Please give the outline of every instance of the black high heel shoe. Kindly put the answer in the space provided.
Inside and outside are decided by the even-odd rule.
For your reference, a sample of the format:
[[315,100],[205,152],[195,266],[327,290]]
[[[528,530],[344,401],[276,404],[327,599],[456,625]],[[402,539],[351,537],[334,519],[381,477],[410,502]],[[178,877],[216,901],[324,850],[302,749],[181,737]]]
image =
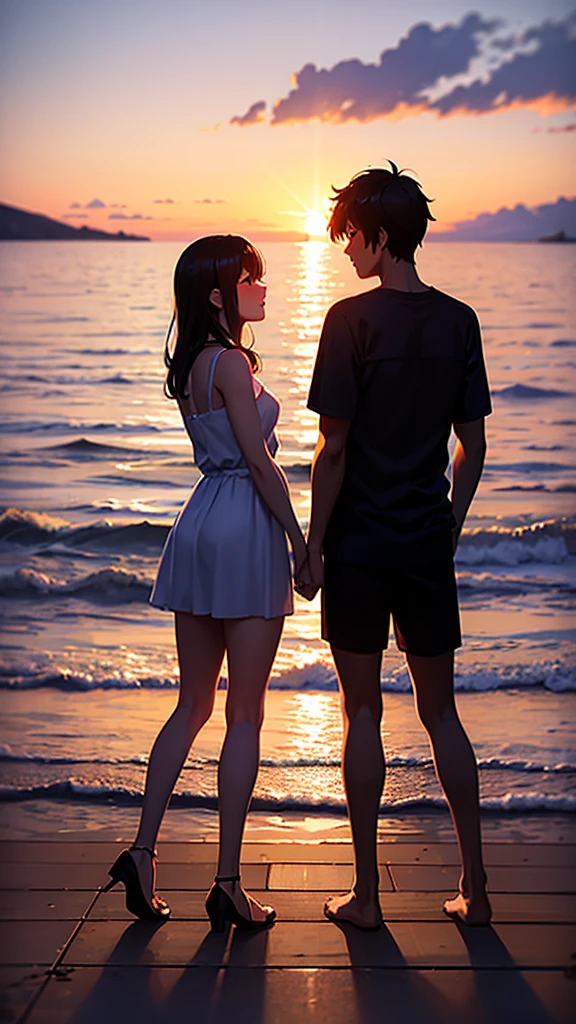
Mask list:
[[126,892],[126,906],[129,912],[142,919],[158,921],[167,919],[171,913],[170,908],[166,902],[154,893],[151,903],[147,900],[142,888],[136,864],[129,851],[143,850],[148,853],[152,859],[157,857],[156,851],[148,847],[134,845],[128,850],[123,850],[108,872],[112,880],[105,885],[102,891],[107,892],[119,882],[124,884]]
[[[276,912],[273,908],[260,905],[267,913],[265,919],[260,921],[244,917],[238,910],[233,900],[219,883],[230,881],[235,883],[240,881],[240,875],[233,876],[216,876],[213,884],[207,896],[205,904],[207,913],[211,923],[211,931],[220,933],[224,931],[227,922],[235,924],[237,928],[247,931],[256,931],[270,926],[276,918]],[[249,910],[251,915],[251,901],[258,902],[246,896]]]

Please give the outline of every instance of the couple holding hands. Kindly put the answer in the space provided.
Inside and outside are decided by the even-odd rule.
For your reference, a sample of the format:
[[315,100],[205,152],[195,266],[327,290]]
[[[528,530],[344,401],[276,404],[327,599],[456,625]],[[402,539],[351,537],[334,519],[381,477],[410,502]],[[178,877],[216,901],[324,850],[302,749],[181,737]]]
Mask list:
[[[269,926],[277,914],[243,890],[239,870],[242,835],[259,765],[259,743],[267,684],[282,632],[284,616],[293,612],[292,580],[286,535],[292,547],[296,592],[309,599],[322,587],[322,637],[330,644],[341,691],[344,729],[343,775],[354,846],[355,878],[351,892],[327,899],[323,912],[332,920],[374,930],[383,922],[378,897],[377,820],[386,772],[380,730],[382,713],[381,666],[392,617],[398,647],[405,653],[420,719],[429,736],[437,774],[450,808],[458,840],[462,869],[458,892],[442,909],[468,925],[488,924],[491,914],[482,857],[476,760],[454,704],[453,653],[461,642],[453,556],[462,526],[479,481],[486,448],[483,420],[491,410],[478,321],[472,308],[420,281],[413,257],[433,216],[420,185],[390,162],[390,169],[364,170],[335,194],[328,229],[332,240],[347,240],[345,249],[360,279],[380,278],[377,288],[335,303],[324,321],[308,402],[321,419],[312,468],[312,512],[307,542],[292,509],[286,478],[275,461],[279,404],[258,380],[259,356],[241,343],[244,324],[265,318],[262,256],[250,242],[236,235],[199,238],[180,255],[174,278],[176,343],[171,354],[166,347],[167,393],[177,401],[202,476],[176,520],[163,550],[151,604],[174,612],[180,677],[178,705],[158,736],[150,754],[142,816],[135,842],[111,867],[109,887],[124,882],[128,909],[142,919],[168,918],[171,909],[155,891],[156,838],[164,813],[195,737],[211,715],[223,659],[227,656],[226,734],[218,766],[220,841],[217,874],[205,904],[213,930],[222,931],[228,921],[247,931]],[[456,435],[451,484],[446,477],[452,429]]]

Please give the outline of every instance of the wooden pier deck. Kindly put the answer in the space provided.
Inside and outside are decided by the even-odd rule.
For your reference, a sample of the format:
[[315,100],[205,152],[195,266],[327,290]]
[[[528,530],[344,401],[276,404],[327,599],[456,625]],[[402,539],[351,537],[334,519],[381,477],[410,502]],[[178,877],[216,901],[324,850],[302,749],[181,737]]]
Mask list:
[[124,909],[123,888],[104,894],[98,889],[107,879],[107,868],[123,846],[112,842],[3,842],[0,878],[2,1023],[7,1024],[181,1024],[380,1024],[501,1024],[559,1024],[576,1019],[576,845],[552,843],[486,843],[486,856],[494,915],[493,927],[482,929],[460,927],[441,915],[442,900],[454,892],[458,879],[457,852],[453,843],[398,840],[380,845],[382,903],[386,924],[375,934],[337,927],[322,918],[323,896],[348,889],[352,876],[350,843],[244,843],[243,882],[251,891],[275,905],[279,919],[269,931],[248,936],[232,929],[224,935],[211,935],[202,903],[215,871],[216,845],[204,842],[163,842],[157,885],[173,908],[172,919],[160,926],[134,920]]

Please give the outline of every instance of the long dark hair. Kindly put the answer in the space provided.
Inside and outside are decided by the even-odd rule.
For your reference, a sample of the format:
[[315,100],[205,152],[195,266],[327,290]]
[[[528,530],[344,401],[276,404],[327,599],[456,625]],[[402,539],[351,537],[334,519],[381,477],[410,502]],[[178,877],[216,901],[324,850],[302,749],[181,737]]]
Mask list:
[[[186,387],[193,363],[211,337],[225,348],[240,348],[249,360],[253,371],[259,371],[261,364],[256,352],[242,344],[242,323],[239,316],[236,287],[242,271],[246,271],[255,282],[264,274],[264,260],[257,248],[243,237],[232,235],[215,235],[198,239],[186,248],[176,264],[174,275],[174,314],[171,326],[175,321],[176,339],[173,354],[169,350],[170,329],[166,343],[165,360],[168,370],[165,385],[166,394],[171,398],[186,397]],[[210,302],[210,294],[215,287],[221,292],[227,329],[220,322],[217,308]]]

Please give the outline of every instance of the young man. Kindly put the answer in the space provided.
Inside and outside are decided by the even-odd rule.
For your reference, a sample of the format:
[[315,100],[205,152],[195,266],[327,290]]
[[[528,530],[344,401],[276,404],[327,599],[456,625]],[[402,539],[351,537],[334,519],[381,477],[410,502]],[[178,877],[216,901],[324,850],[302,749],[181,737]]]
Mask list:
[[[312,468],[312,511],[309,538],[309,567],[315,586],[322,586],[322,636],[330,643],[343,697],[344,735],[343,774],[355,850],[355,883],[349,895],[328,899],[324,911],[329,918],[371,929],[381,925],[376,845],[377,821],[385,768],[380,732],[382,708],[380,673],[392,615],[398,647],[404,651],[415,692],[418,713],[431,741],[437,774],[451,810],[463,867],[457,896],[443,905],[446,913],[469,924],[488,924],[491,914],[481,850],[477,772],[474,754],[457,714],[453,690],[454,651],[461,643],[453,554],[480,477],[485,454],[484,418],[491,410],[478,321],[471,307],[423,283],[415,270],[414,254],[432,217],[420,185],[391,163],[391,170],[373,169],[357,174],[345,188],[336,191],[329,227],[331,240],[347,238],[346,252],[360,278],[380,277],[380,287],[336,303],[326,315],[307,406],[320,415],[320,431]],[[448,443],[452,428],[456,436],[451,488],[445,474],[449,462]]]

